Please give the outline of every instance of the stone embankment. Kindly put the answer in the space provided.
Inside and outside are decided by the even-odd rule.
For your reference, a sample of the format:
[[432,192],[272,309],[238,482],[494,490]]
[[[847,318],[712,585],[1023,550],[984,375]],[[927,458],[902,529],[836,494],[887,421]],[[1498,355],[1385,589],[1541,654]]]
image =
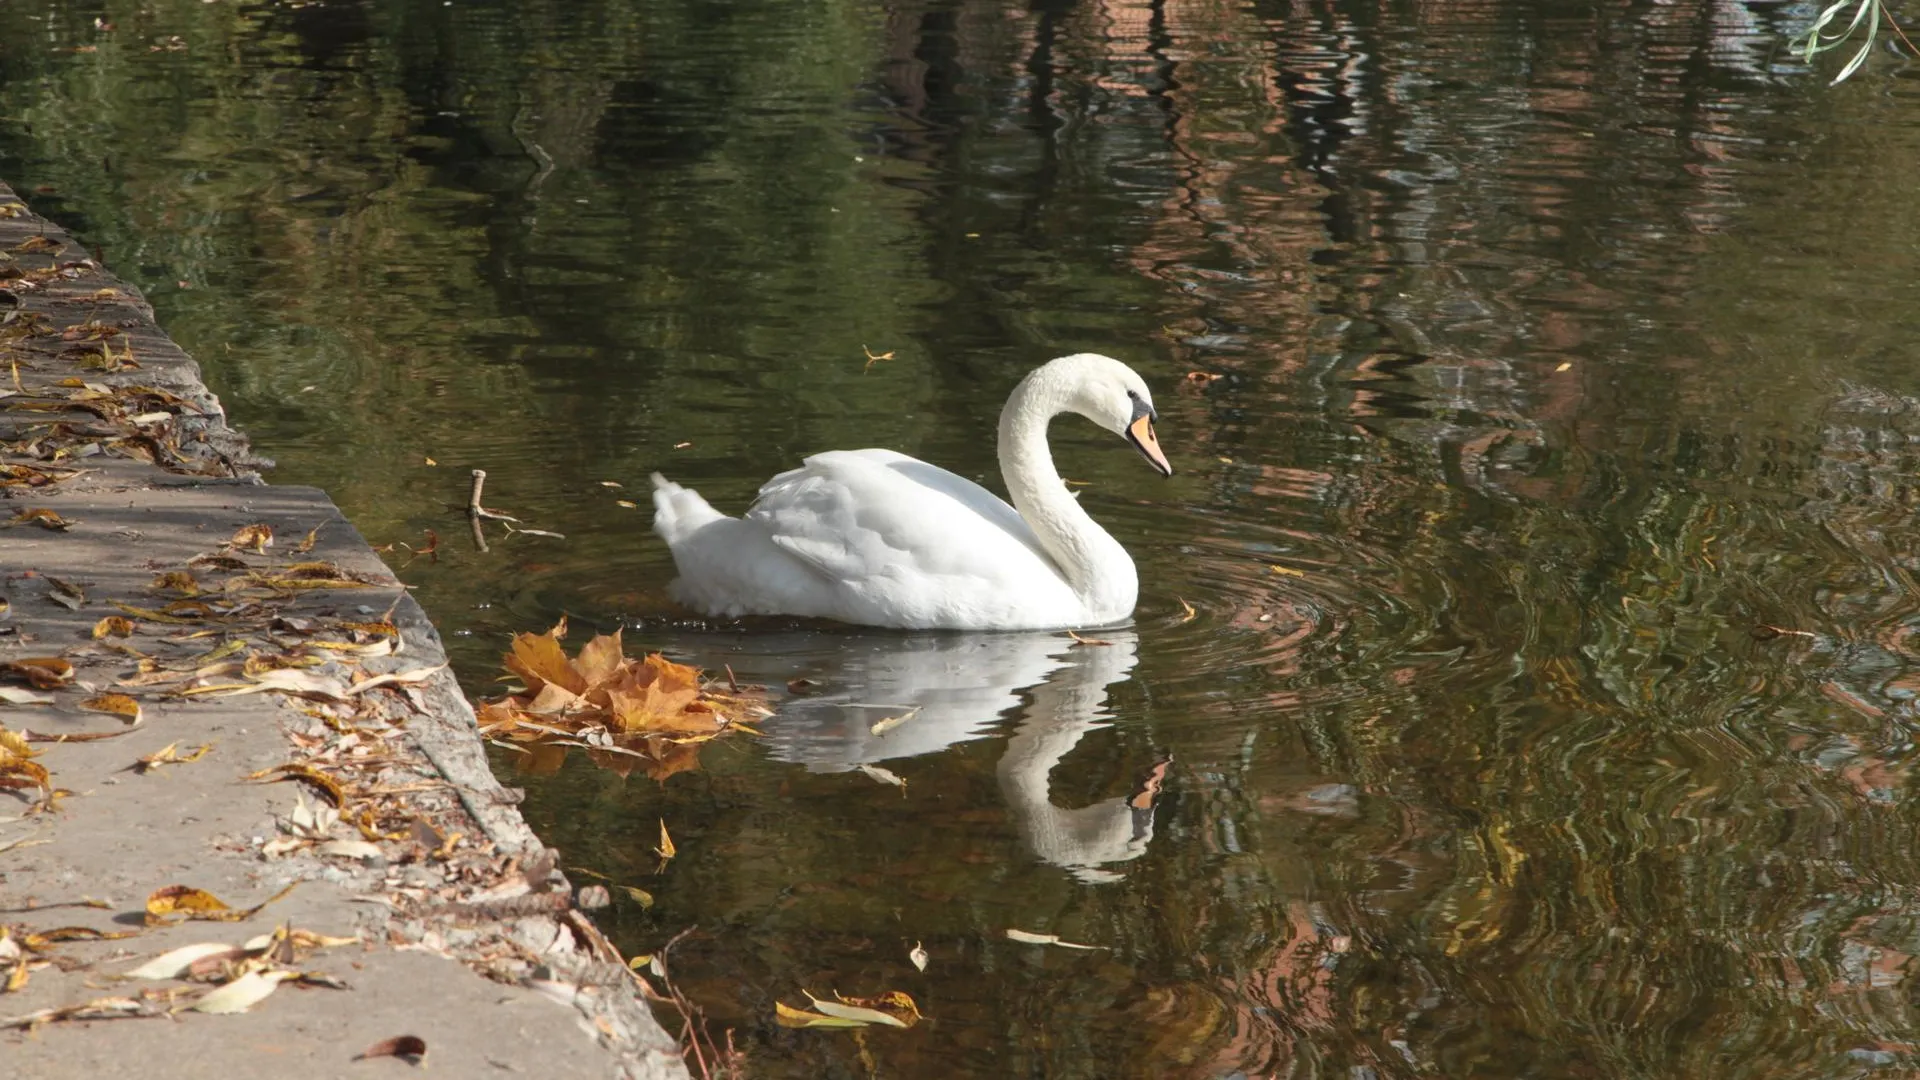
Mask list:
[[[0,975],[0,1062],[11,1077],[394,1076],[420,1041],[437,1076],[685,1077],[678,1048],[650,1015],[620,958],[576,905],[570,887],[489,770],[470,710],[425,615],[321,490],[268,485],[191,360],[158,328],[141,296],[0,184],[0,728]],[[181,946],[229,946],[167,978],[126,976]]]

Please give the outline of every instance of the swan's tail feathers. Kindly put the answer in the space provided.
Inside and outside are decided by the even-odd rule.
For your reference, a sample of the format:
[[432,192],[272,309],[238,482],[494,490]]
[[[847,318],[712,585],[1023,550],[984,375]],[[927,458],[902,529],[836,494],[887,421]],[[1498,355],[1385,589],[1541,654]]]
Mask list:
[[654,485],[653,499],[655,510],[653,525],[655,531],[672,547],[699,528],[724,516],[716,510],[697,492],[670,481],[657,472],[651,477]]

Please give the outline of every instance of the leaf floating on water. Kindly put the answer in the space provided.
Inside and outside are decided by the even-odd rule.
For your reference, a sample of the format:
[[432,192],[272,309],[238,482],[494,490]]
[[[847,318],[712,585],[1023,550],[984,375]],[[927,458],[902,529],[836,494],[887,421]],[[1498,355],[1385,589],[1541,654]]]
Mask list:
[[871,725],[870,733],[875,736],[880,736],[913,718],[921,711],[921,707],[915,706],[904,713],[893,716],[885,717]]
[[920,942],[916,941],[914,948],[909,953],[909,959],[918,970],[924,972],[929,962],[929,955]]
[[1192,605],[1180,597],[1176,597],[1182,608],[1182,617],[1179,624],[1184,624],[1192,621],[1197,618],[1198,612]]
[[901,788],[904,793],[907,783],[902,777],[884,768],[864,763],[859,763],[854,767],[859,771],[877,782],[887,784]]
[[[699,765],[699,744],[736,730],[755,733],[746,723],[767,714],[757,688],[736,688],[727,693],[704,684],[699,670],[654,653],[638,659],[625,657],[619,633],[595,636],[570,660],[560,642],[567,626],[564,619],[546,634],[519,634],[503,663],[526,689],[475,707],[482,735],[492,740],[584,748],[595,762],[624,777],[638,767],[657,780]],[[558,767],[565,750],[557,754],[529,753],[523,767]]]
[[214,1014],[232,1014],[244,1012],[270,995],[281,981],[297,976],[295,972],[279,970],[266,971],[251,971],[203,996],[190,1006],[191,1010]]
[[1006,937],[1014,941],[1027,944],[1048,945],[1078,950],[1103,950],[1106,946],[1088,945],[1065,941],[1053,934],[1039,934],[1011,928],[1005,932]]
[[831,1016],[820,1013],[794,1008],[776,1000],[776,1021],[779,1026],[791,1028],[864,1028],[870,1025],[862,1021]]
[[822,1000],[803,989],[803,993],[808,997],[815,1011],[828,1016],[857,1021],[866,1024],[879,1024],[903,1029],[910,1026],[907,1022],[880,1010],[838,1002]]
[[662,818],[660,824],[660,842],[652,851],[660,858],[660,869],[664,869],[666,863],[676,855],[676,849]]
[[623,484],[619,482],[610,480],[604,480],[599,482],[600,486],[608,488],[612,488],[616,489],[623,488]]
[[1103,639],[1083,637],[1072,630],[1067,630],[1066,632],[1076,645],[1083,646],[1111,646],[1113,642]]
[[875,354],[863,344],[862,349],[867,361],[863,367],[863,374],[870,370],[873,365],[878,362],[894,360],[895,352],[891,350],[881,354]]
[[1137,810],[1151,809],[1162,789],[1165,777],[1172,762],[1171,755],[1152,767],[1133,796],[1127,801],[1130,807]]
[[408,1060],[411,1065],[422,1066],[428,1049],[424,1039],[413,1035],[401,1035],[382,1040],[373,1044],[355,1056],[354,1060],[363,1060],[381,1057],[394,1057]]
[[644,909],[651,909],[656,901],[652,894],[643,889],[633,886],[618,886],[628,897]]
[[139,724],[142,719],[142,708],[136,700],[127,695],[109,693],[91,697],[80,703],[82,709],[119,716],[130,726]]
[[1297,577],[1303,578],[1307,576],[1305,571],[1290,567],[1278,564],[1270,564],[1269,567],[1270,572],[1286,576]]
[[616,501],[617,505],[629,509],[638,509],[638,504],[630,500],[621,499]]

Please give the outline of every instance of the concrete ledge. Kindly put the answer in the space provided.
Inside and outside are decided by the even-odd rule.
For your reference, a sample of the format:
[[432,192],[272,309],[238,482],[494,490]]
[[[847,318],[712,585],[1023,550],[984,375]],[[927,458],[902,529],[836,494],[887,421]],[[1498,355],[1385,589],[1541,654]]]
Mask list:
[[[439,1075],[685,1077],[679,1049],[648,1012],[637,982],[573,900],[571,889],[489,770],[474,720],[429,620],[322,491],[261,484],[245,440],[231,430],[193,362],[159,330],[138,292],[92,263],[78,244],[0,185],[0,600],[0,662],[59,655],[75,667],[72,684],[40,690],[53,704],[0,704],[0,725],[49,737],[124,730],[100,741],[35,743],[55,785],[70,792],[42,813],[37,792],[0,791],[0,923],[20,938],[60,926],[139,934],[119,939],[62,941],[30,954],[23,985],[0,996],[0,1020],[114,995],[177,986],[174,999],[151,993],[139,1019],[65,1020],[0,1031],[8,1073],[39,1078],[367,1075],[404,1066],[390,1060],[353,1065],[354,1054],[392,1035],[419,1035]],[[442,667],[419,681],[365,691],[334,707],[275,693],[188,697],[120,684],[137,673],[138,653],[178,662],[232,639],[266,650],[298,642],[305,629],[390,616],[400,643],[393,655],[343,654],[310,671],[344,680]],[[170,1012],[207,988],[181,982],[127,983],[111,977],[183,943],[241,942],[283,924],[363,942],[319,950],[296,964],[343,982],[347,990],[286,985],[244,1014]],[[247,774],[302,759],[341,730],[333,713],[353,712],[363,759],[333,771],[384,813],[418,822],[412,839],[386,834],[377,859],[322,857],[311,848],[266,854],[305,785],[246,782]],[[265,614],[181,623],[135,617],[132,637],[95,641],[92,627],[129,607],[154,612],[181,594],[153,588],[153,579],[213,553],[195,572],[209,583],[304,562],[330,564],[361,587],[284,590]],[[297,882],[294,891],[245,920],[143,927],[144,898],[167,884],[194,885],[244,909]],[[77,706],[93,692],[131,693],[144,707],[138,727]],[[213,745],[200,760],[137,774],[128,767],[163,747]],[[225,547],[239,527],[271,524],[278,543],[262,553]],[[59,530],[10,521],[24,509],[49,510],[71,525]],[[154,389],[134,413],[102,403],[134,386]],[[437,853],[421,837],[463,837]],[[333,835],[346,840],[363,835],[343,821]],[[317,528],[310,551],[288,550]]]

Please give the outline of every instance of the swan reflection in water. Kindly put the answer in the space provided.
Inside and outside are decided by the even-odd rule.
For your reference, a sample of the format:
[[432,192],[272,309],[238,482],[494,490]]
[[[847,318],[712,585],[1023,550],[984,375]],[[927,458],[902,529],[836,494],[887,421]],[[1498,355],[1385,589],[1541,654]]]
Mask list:
[[[862,639],[838,653],[833,692],[788,700],[766,730],[772,756],[820,772],[833,772],[939,752],[952,745],[992,734],[1011,709],[1017,721],[997,767],[998,783],[1028,846],[1036,856],[1088,883],[1115,881],[1124,875],[1100,867],[1134,859],[1145,853],[1153,828],[1152,802],[1161,769],[1137,794],[1070,809],[1055,805],[1049,797],[1050,773],[1084,736],[1107,721],[1107,688],[1127,678],[1137,660],[1137,637],[1131,629],[1100,631],[1104,646],[1080,645],[1058,634],[952,634]],[[871,728],[883,718],[911,711],[910,718],[874,734]]]

